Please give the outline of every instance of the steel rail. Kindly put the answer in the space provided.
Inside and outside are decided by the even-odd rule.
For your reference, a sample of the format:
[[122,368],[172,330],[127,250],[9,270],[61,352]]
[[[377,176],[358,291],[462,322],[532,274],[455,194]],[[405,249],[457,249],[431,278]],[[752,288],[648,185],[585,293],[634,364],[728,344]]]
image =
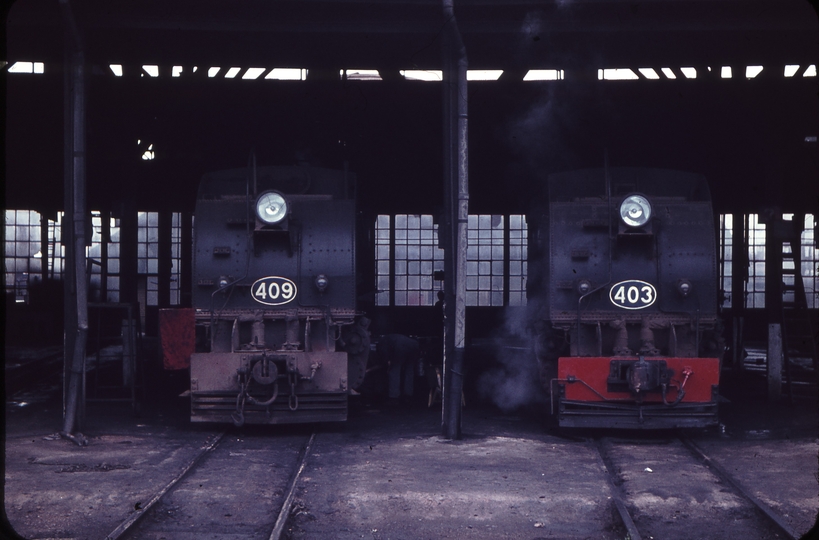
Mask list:
[[179,474],[172,479],[165,487],[155,494],[153,498],[144,506],[121,523],[116,529],[106,536],[106,540],[118,540],[131,530],[134,525],[171,489],[200,461],[202,457],[215,448],[224,439],[225,431],[217,435],[208,443],[201,447],[199,451],[188,463]]
[[730,485],[755,506],[790,540],[797,540],[800,536],[775,511],[746,488],[724,468],[705,454],[695,443],[685,436],[679,435],[680,440],[691,452],[696,457],[719,476],[724,481]]
[[612,461],[600,438],[595,438],[594,441],[601,461],[608,473],[607,480],[609,484],[611,495],[614,500],[617,510],[624,525],[627,531],[629,540],[643,540],[635,525],[622,497],[622,489],[614,481],[616,474]]
[[298,466],[293,475],[288,486],[287,493],[269,540],[279,540],[289,517],[291,510],[295,493],[299,478],[306,466],[307,458],[309,455],[317,433],[314,431],[307,442],[302,449],[298,462]]

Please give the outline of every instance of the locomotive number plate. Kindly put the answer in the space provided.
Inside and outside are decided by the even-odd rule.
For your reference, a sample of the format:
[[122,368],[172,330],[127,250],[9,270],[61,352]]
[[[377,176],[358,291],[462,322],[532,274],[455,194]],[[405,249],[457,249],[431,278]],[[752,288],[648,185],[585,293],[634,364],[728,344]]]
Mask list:
[[651,284],[647,282],[639,280],[627,280],[615,284],[610,290],[610,299],[613,304],[620,308],[633,310],[642,309],[651,306],[655,301],[657,296],[655,287]]
[[262,304],[274,306],[288,303],[296,298],[297,292],[296,284],[291,280],[287,278],[275,276],[270,276],[261,278],[254,282],[251,288],[251,293],[254,300]]

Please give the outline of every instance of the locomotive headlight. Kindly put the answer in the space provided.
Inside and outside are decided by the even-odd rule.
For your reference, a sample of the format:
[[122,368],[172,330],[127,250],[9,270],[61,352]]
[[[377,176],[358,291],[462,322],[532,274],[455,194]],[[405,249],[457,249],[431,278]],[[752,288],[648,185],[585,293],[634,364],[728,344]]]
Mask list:
[[319,274],[315,279],[315,285],[319,291],[319,292],[323,293],[327,288],[329,284],[329,280],[325,274]]
[[592,288],[591,283],[589,280],[584,279],[579,281],[577,286],[577,290],[579,294],[584,295],[588,293]]
[[680,279],[677,284],[677,290],[681,296],[686,297],[691,293],[692,286],[689,280],[685,279]]
[[620,215],[622,220],[627,226],[634,227],[640,227],[647,223],[651,216],[651,206],[648,200],[644,197],[640,195],[630,195],[621,203],[620,210]]
[[280,222],[287,216],[288,208],[287,203],[283,196],[279,193],[274,191],[269,191],[261,194],[258,198],[256,204],[256,213],[259,220],[268,225],[274,225]]

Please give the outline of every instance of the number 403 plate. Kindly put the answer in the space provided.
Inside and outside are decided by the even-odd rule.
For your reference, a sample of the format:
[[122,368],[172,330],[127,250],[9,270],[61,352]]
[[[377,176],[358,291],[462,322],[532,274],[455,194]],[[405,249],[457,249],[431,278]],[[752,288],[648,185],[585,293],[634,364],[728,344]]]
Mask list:
[[655,287],[651,284],[647,282],[639,280],[627,280],[615,284],[610,290],[610,299],[613,304],[621,308],[634,310],[641,309],[648,307],[654,303],[657,295]]
[[297,297],[297,288],[295,283],[291,280],[287,278],[276,276],[268,276],[256,280],[251,287],[251,293],[254,300],[262,304],[274,306],[288,303]]

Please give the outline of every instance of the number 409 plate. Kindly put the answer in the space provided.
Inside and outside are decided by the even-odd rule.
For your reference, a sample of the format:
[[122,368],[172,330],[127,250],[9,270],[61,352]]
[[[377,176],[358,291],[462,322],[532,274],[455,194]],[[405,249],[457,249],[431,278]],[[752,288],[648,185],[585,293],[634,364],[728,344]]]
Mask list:
[[254,300],[262,304],[274,306],[285,304],[295,299],[297,292],[296,284],[291,280],[287,278],[276,276],[270,276],[261,278],[254,282],[251,288],[251,293]]
[[634,310],[648,307],[654,303],[656,299],[656,290],[654,286],[647,282],[639,280],[626,280],[613,285],[610,291],[610,299],[613,304],[621,308]]

